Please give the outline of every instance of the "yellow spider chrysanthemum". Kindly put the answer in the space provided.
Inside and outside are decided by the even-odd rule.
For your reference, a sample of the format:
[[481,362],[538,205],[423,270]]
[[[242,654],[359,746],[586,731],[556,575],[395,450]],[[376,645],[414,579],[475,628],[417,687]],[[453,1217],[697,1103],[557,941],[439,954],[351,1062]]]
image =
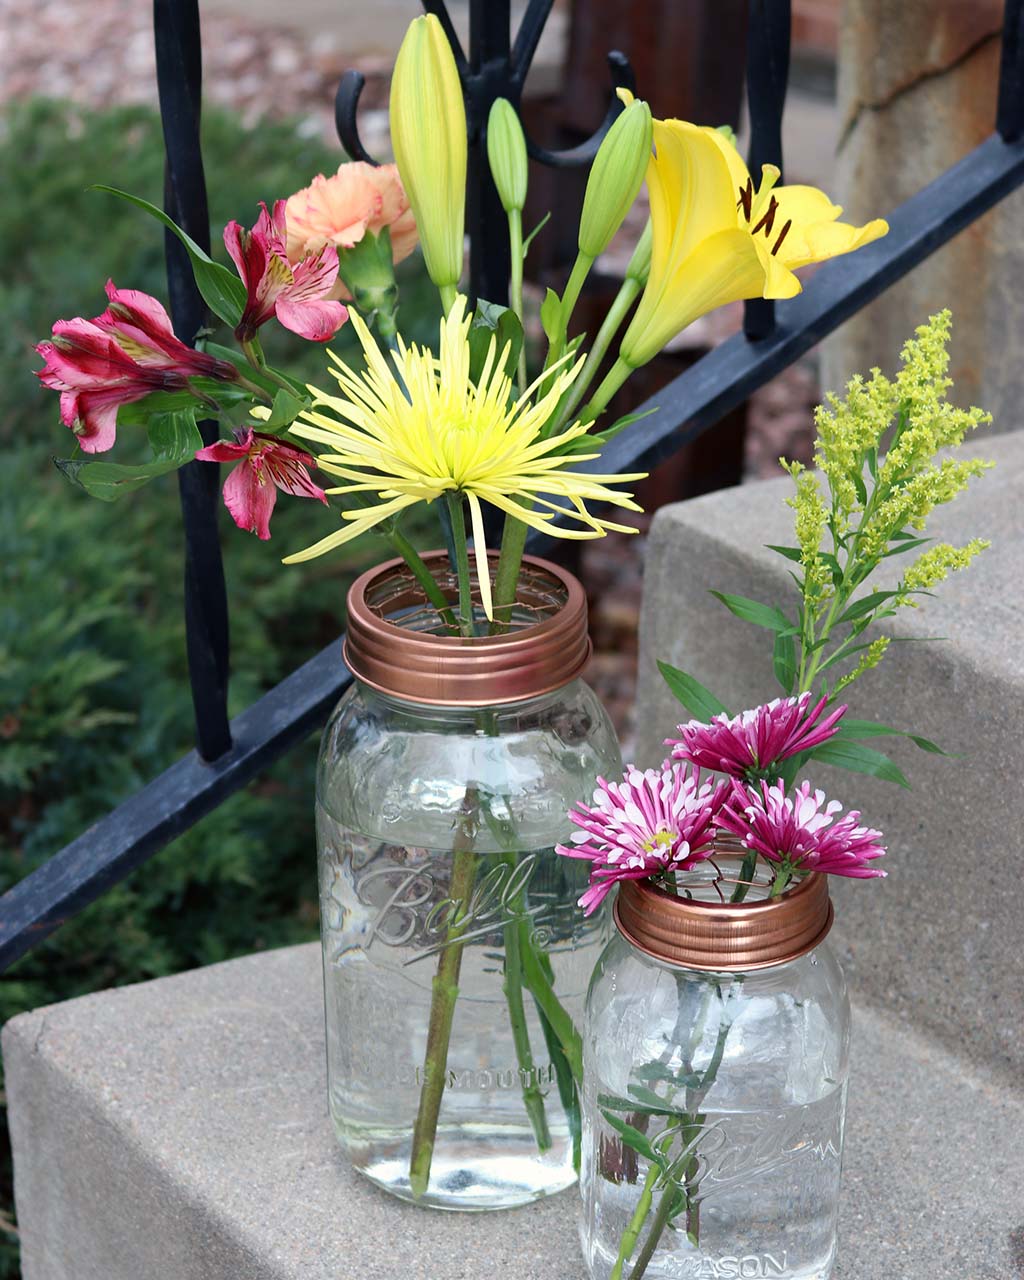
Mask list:
[[[342,513],[347,526],[285,560],[287,564],[319,556],[410,506],[455,491],[464,494],[470,508],[481,600],[488,618],[492,612],[481,502],[486,501],[533,527],[559,537],[594,538],[610,530],[635,531],[594,516],[586,508],[585,501],[608,502],[630,510],[641,510],[628,494],[608,486],[643,478],[643,473],[611,476],[568,470],[566,465],[600,457],[598,450],[566,453],[565,446],[588,430],[579,422],[546,439],[543,432],[559,401],[581,369],[582,359],[570,366],[568,357],[543,375],[519,399],[512,399],[512,382],[505,372],[507,349],[499,354],[494,338],[477,383],[470,378],[469,333],[472,317],[466,314],[466,298],[459,296],[440,326],[440,354],[399,340],[392,366],[379,351],[363,320],[352,310],[349,317],[365,351],[366,371],[355,372],[330,352],[342,396],[333,396],[311,387],[313,406],[290,428],[292,434],[328,447],[318,458],[319,469],[349,482],[326,492],[375,494],[379,502]],[[556,515],[576,522],[573,528],[555,522]]]

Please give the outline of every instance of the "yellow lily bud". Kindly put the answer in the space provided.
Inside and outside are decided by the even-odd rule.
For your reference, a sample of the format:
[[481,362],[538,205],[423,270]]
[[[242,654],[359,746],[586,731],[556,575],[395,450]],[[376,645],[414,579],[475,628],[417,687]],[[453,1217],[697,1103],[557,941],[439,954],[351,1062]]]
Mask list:
[[649,105],[641,100],[633,100],[617,118],[602,141],[589,175],[580,222],[578,246],[581,256],[593,260],[603,252],[620,226],[633,203],[643,182],[651,152],[652,120]]
[[507,99],[499,98],[493,103],[488,119],[486,143],[489,167],[505,212],[522,211],[525,204],[527,191],[527,151],[525,138],[517,111]]
[[390,124],[392,145],[400,176],[414,212],[428,275],[442,292],[453,292],[462,272],[467,151],[467,129],[462,88],[453,55],[438,19],[432,14],[412,20],[395,62],[390,101]]

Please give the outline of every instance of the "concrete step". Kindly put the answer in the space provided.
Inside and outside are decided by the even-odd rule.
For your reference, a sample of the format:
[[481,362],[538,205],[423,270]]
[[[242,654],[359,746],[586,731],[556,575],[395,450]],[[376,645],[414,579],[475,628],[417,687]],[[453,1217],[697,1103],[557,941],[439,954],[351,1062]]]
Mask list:
[[[320,948],[312,945],[263,954],[140,985],[100,993],[17,1016],[3,1034],[25,1280],[490,1280],[586,1280],[576,1241],[576,1192],[515,1212],[481,1215],[435,1213],[399,1203],[351,1171],[336,1145],[326,1113]],[[838,1280],[1006,1280],[1021,1273],[1024,1100],[988,1071],[968,1068],[894,1017],[861,1005],[856,1013]]]

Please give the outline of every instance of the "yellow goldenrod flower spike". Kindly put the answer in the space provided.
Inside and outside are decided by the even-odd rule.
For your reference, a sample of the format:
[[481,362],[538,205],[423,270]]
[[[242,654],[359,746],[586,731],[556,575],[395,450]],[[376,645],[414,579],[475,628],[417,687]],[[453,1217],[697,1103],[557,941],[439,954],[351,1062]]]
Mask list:
[[651,359],[668,341],[698,317],[723,304],[752,297],[787,298],[799,293],[802,286],[793,271],[801,266],[852,251],[888,232],[887,223],[877,219],[860,228],[836,221],[841,211],[823,192],[808,186],[776,186],[780,172],[772,166],[764,166],[758,189],[731,141],[718,130],[675,120],[655,121],[653,126],[654,154],[647,169],[653,239],[651,265],[647,286],[620,348],[620,365],[595,397],[594,405],[601,409],[630,371]]
[[460,294],[441,324],[439,354],[400,339],[388,363],[356,310],[349,317],[364,350],[366,371],[355,371],[331,353],[339,396],[309,387],[313,403],[290,428],[291,434],[326,447],[318,458],[319,469],[346,482],[327,493],[368,495],[370,503],[342,513],[345,526],[308,548],[286,558],[286,564],[311,559],[349,541],[371,527],[413,505],[456,492],[466,496],[470,509],[482,602],[489,618],[491,605],[481,503],[488,502],[514,518],[557,537],[590,539],[612,530],[633,531],[589,513],[587,502],[609,503],[628,510],[641,510],[629,495],[616,486],[643,478],[643,472],[618,476],[569,470],[567,466],[599,457],[598,449],[567,454],[569,444],[587,431],[578,421],[546,439],[543,432],[561,399],[579,373],[583,361],[565,357],[542,373],[517,399],[494,340],[477,382],[470,380],[469,331],[472,319]]
[[467,152],[467,129],[462,87],[452,51],[437,18],[432,14],[413,19],[399,50],[392,81],[390,101],[391,140],[397,166],[415,216],[428,274],[449,307],[462,270]]

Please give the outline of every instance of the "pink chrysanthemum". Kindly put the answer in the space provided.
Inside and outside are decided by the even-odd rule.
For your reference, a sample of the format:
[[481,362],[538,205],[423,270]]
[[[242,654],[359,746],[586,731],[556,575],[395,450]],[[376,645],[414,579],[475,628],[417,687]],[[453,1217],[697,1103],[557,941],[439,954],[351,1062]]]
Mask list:
[[750,780],[766,772],[772,772],[782,760],[820,745],[834,735],[839,721],[847,709],[845,705],[836,708],[819,722],[828,700],[823,697],[810,709],[810,692],[796,697],[778,699],[731,717],[721,713],[709,723],[694,720],[678,726],[679,738],[666,740],[675,758],[689,761],[703,768]]
[[599,779],[592,806],[581,805],[570,812],[570,818],[580,830],[572,834],[572,844],[557,846],[556,853],[592,861],[591,884],[578,902],[591,915],[620,879],[642,879],[667,869],[688,870],[713,852],[716,815],[729,794],[729,783],[701,782],[699,769],[666,761],[661,770],[627,770],[621,783]]
[[886,851],[879,843],[882,832],[859,825],[860,811],[851,811],[835,822],[843,806],[837,801],[826,802],[825,794],[805,781],[791,797],[787,797],[782,782],[770,786],[762,781],[759,788],[748,788],[734,782],[732,794],[717,816],[717,826],[740,837],[745,846],[790,871],[814,871],[860,878],[886,876],[886,871],[868,864]]

